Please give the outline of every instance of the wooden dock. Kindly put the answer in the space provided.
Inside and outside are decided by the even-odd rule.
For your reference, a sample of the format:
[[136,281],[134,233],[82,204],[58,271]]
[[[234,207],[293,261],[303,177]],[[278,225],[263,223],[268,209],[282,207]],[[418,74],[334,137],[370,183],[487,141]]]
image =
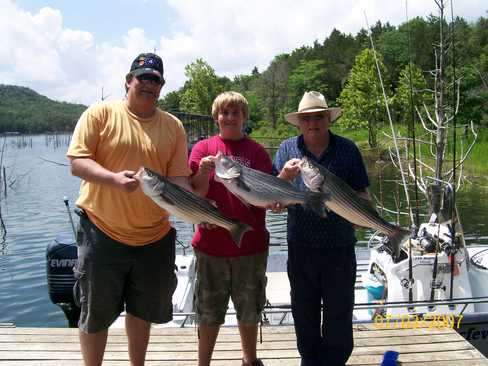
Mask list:
[[[383,353],[387,350],[394,350],[400,353],[399,359],[402,365],[449,366],[469,364],[469,366],[488,365],[488,360],[470,344],[452,329],[421,328],[417,329],[377,329],[373,324],[356,324],[354,327],[355,349],[347,365],[380,365]],[[76,329],[62,328],[28,328],[0,327],[0,365],[25,366],[48,366],[83,365]],[[197,362],[197,333],[195,328],[153,328],[147,355],[147,365],[195,366]],[[266,366],[282,366],[299,365],[299,358],[296,348],[294,329],[288,326],[264,326],[262,330],[264,343],[258,344],[258,354]],[[227,366],[241,366],[240,342],[237,327],[226,327],[221,329],[214,354],[212,365]],[[123,329],[110,329],[104,365],[128,365],[127,340]]]

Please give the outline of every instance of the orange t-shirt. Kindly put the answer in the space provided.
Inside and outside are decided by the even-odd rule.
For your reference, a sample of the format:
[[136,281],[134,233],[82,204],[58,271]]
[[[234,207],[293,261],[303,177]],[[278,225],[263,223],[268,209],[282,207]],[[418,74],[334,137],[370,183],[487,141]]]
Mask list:
[[[143,165],[165,176],[188,176],[190,171],[187,165],[187,143],[185,131],[181,121],[169,113],[157,109],[155,115],[150,118],[140,118],[130,112],[125,101],[111,101],[93,105],[84,112],[78,121],[67,153],[67,157],[83,157],[92,159],[108,170],[115,172],[126,170],[136,171]],[[109,186],[92,183],[82,180],[77,206],[83,208],[92,222],[107,235],[120,242],[134,246],[152,243],[162,238],[170,229],[169,214],[157,205],[139,189],[130,194]]]

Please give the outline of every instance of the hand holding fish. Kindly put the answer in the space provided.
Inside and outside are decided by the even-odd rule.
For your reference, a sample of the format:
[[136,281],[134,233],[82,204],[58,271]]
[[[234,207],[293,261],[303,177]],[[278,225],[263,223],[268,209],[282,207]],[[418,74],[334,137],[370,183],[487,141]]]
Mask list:
[[274,213],[280,213],[282,212],[287,208],[283,206],[278,202],[275,203],[272,203],[265,206],[265,207],[267,210],[271,210]]
[[293,181],[300,172],[299,165],[300,167],[301,160],[296,158],[295,158],[286,162],[284,166],[278,176],[280,178],[289,181]]
[[199,174],[206,175],[210,174],[215,168],[215,157],[210,155],[206,157],[205,157],[200,160],[199,167],[199,171],[198,169]]
[[[246,205],[251,205],[257,207],[269,208],[277,210],[281,207],[298,204],[302,205],[313,211],[322,217],[326,217],[325,207],[323,202],[328,199],[330,193],[300,191],[289,182],[284,179],[247,167],[233,160],[229,157],[223,154],[218,154],[215,160],[216,168],[215,179],[221,183],[231,192],[235,195]],[[296,169],[292,167],[297,163],[293,162],[289,164],[292,171]]]
[[203,222],[198,224],[198,227],[208,230],[210,230],[214,229],[218,227],[218,225],[213,224],[205,222]]
[[128,193],[135,191],[139,187],[139,182],[134,176],[136,173],[133,171],[128,170],[124,170],[113,174],[113,182],[116,187]]
[[410,231],[388,222],[380,216],[371,202],[367,189],[356,191],[351,188],[348,184],[321,165],[304,156],[299,166],[304,184],[312,191],[317,192],[330,192],[330,198],[324,202],[328,209],[341,216],[357,227],[365,227],[380,231],[388,236],[387,246],[390,247],[395,258],[399,258],[400,253],[403,243],[410,235]]
[[141,188],[144,193],[159,206],[168,212],[168,213],[188,222],[208,228],[213,228],[211,225],[219,226],[227,229],[236,245],[240,247],[241,241],[244,235],[247,231],[252,230],[251,226],[232,219],[224,215],[211,203],[207,200],[196,195],[192,192],[171,181],[171,180],[147,168],[141,167],[138,173],[134,176],[140,183]]

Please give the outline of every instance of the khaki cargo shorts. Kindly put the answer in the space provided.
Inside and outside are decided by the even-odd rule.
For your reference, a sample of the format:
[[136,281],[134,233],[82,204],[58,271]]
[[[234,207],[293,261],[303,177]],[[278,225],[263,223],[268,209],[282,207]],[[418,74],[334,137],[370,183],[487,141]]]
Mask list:
[[239,257],[221,257],[209,256],[195,249],[196,261],[196,285],[193,302],[193,306],[196,313],[198,324],[209,326],[218,326],[224,324],[226,312],[228,308],[229,298],[232,299],[236,312],[237,320],[243,325],[255,325],[259,323],[266,300],[265,288],[267,280],[266,271],[268,251],[251,255]]

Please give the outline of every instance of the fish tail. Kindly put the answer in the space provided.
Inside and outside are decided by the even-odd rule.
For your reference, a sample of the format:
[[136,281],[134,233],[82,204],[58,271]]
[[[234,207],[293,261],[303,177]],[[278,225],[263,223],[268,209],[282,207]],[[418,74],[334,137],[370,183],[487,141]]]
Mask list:
[[399,229],[399,230],[394,231],[394,233],[388,236],[388,241],[386,244],[391,250],[393,254],[395,259],[397,260],[399,259],[401,247],[403,242],[409,237],[411,233],[408,231],[403,229]]
[[234,242],[240,249],[241,246],[241,242],[243,237],[246,232],[252,230],[252,226],[242,223],[238,223],[234,225],[233,226],[229,231]]
[[315,192],[308,192],[305,199],[304,206],[308,209],[312,210],[313,211],[321,217],[323,218],[327,217],[327,212],[326,207],[323,203],[329,198],[327,197],[331,196],[323,193]]

